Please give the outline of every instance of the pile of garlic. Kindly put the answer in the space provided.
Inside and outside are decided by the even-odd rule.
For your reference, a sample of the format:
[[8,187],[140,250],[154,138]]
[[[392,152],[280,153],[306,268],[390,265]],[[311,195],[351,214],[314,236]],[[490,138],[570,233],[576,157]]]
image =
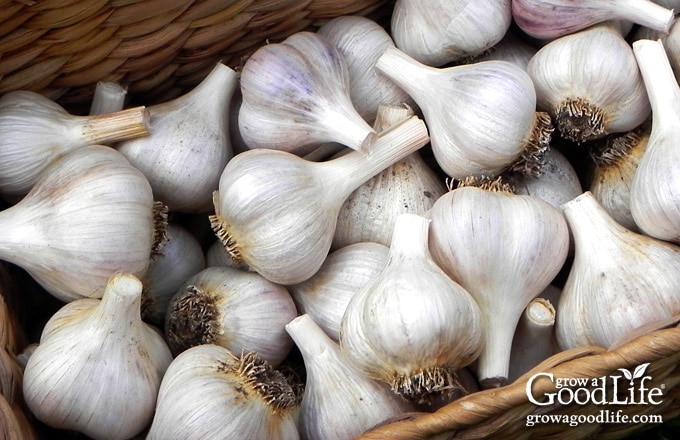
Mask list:
[[505,385],[557,351],[588,345],[611,347],[680,313],[680,271],[680,178],[672,158],[680,135],[680,55],[672,41],[680,30],[672,11],[680,2],[641,0],[621,2],[546,0],[482,1],[396,0],[389,28],[359,15],[334,18],[314,32],[305,30],[255,50],[238,72],[219,62],[196,88],[169,102],[124,109],[126,90],[116,84],[99,83],[90,116],[72,116],[55,102],[27,90],[0,96],[0,195],[8,205],[0,214],[0,259],[25,271],[61,305],[42,328],[40,338],[16,356],[23,367],[23,398],[31,415],[47,427],[78,432],[94,440],[222,438],[348,440],[406,413],[433,411],[463,395]]

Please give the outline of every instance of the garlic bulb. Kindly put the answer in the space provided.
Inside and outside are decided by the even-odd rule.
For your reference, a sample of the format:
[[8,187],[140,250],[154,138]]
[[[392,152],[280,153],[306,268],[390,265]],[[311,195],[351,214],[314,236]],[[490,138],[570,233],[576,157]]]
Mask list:
[[638,328],[648,324],[669,319],[680,311],[680,298],[677,287],[680,283],[680,272],[676,269],[680,263],[680,247],[676,245],[628,230],[614,221],[598,203],[589,191],[562,206],[563,211],[575,239],[575,256],[557,308],[556,333],[559,346],[564,350],[581,346],[596,345],[607,348],[616,341]]
[[124,87],[116,82],[110,81],[100,81],[96,84],[89,112],[90,115],[104,114],[123,110],[125,103],[125,98],[127,94],[127,88]]
[[453,2],[445,0],[397,0],[392,11],[391,22],[391,33],[398,48],[419,62],[431,66],[439,66],[483,53],[501,40],[508,30],[512,21],[511,0],[461,0]]
[[443,68],[430,67],[420,63],[396,48],[388,48],[376,63],[376,68],[393,80],[411,95],[422,111],[430,132],[432,151],[437,162],[444,172],[453,178],[460,179],[472,175],[496,175],[518,160],[529,151],[539,151],[547,147],[552,129],[549,119],[541,118],[536,111],[536,96],[533,83],[524,69],[506,61],[489,61]]
[[512,11],[513,19],[521,30],[533,37],[540,39],[552,39],[573,33],[602,22],[612,20],[624,20],[667,33],[674,21],[674,12],[649,0],[587,0],[576,3],[571,0],[512,0]]
[[323,36],[337,48],[342,55],[346,63],[349,76],[349,94],[354,107],[362,118],[369,123],[373,123],[377,116],[378,110],[381,105],[401,105],[406,104],[413,107],[415,104],[409,95],[394,83],[374,69],[377,60],[387,47],[394,47],[394,43],[391,37],[383,27],[369,18],[361,16],[339,16],[328,21],[319,28],[317,33]]
[[327,336],[309,315],[303,314],[286,325],[286,329],[295,342],[303,357],[306,375],[306,382],[300,408],[298,423],[301,440],[352,440],[381,422],[413,410],[414,408],[382,383],[365,377],[341,351],[339,346]]
[[475,361],[482,348],[482,317],[478,306],[467,291],[447,276],[433,261],[428,250],[428,228],[431,222],[424,217],[407,213],[399,216],[395,226],[386,264],[377,275],[352,297],[341,321],[340,342],[343,352],[358,365],[367,377],[388,383],[396,393],[409,400],[427,403],[431,395],[446,394],[454,391],[459,386],[455,371]]
[[237,356],[222,346],[207,344],[190,348],[176,357],[167,369],[160,387],[155,415],[147,436],[146,440],[197,440],[202,439],[225,440],[231,439],[254,440],[299,440],[295,419],[297,402],[295,394],[283,375],[252,352]]
[[[401,214],[407,212],[420,215],[429,210],[436,199],[447,191],[443,181],[418,153],[413,153],[390,166],[361,185],[348,196],[338,213],[337,222],[331,249],[337,249],[355,243],[369,241],[389,245],[396,218]],[[413,110],[404,106],[391,106],[381,105],[378,111],[374,127],[378,132],[397,124],[413,115]]]
[[436,201],[431,211],[430,247],[434,260],[453,279],[470,293],[481,309],[483,328],[483,349],[474,368],[483,388],[495,387],[507,382],[513,334],[525,307],[550,284],[565,263],[569,247],[569,230],[560,209],[536,197],[502,191],[462,186],[449,192]]
[[125,139],[143,137],[149,134],[149,115],[145,107],[137,107],[106,115],[76,116],[70,114],[55,102],[37,93],[29,91],[15,91],[4,94],[0,99],[0,175],[0,195],[11,202],[16,202],[26,195],[50,162],[61,154],[85,146],[95,144],[109,144]]
[[184,227],[174,223],[167,226],[167,242],[163,245],[161,254],[152,256],[147,272],[141,277],[144,287],[141,313],[144,320],[162,328],[164,324],[165,315],[169,302],[185,281],[202,270],[206,267],[205,257],[201,245],[194,235]]
[[608,134],[625,132],[634,129],[649,117],[651,109],[642,79],[632,49],[621,33],[616,22],[608,21],[552,41],[541,48],[528,63],[527,70],[536,87],[537,103],[539,109],[550,113],[557,129],[564,139],[578,143],[602,138]]
[[18,203],[0,212],[0,259],[20,266],[51,294],[65,302],[84,297],[101,297],[110,276],[117,271],[142,276],[148,268],[154,243],[154,201],[149,183],[140,171],[135,168],[116,150],[103,146],[86,146],[68,152],[51,162],[29,193]]
[[517,32],[509,30],[499,42],[483,53],[473,58],[474,62],[494,60],[507,61],[525,69],[530,59],[534,56],[538,49],[518,37]]
[[43,329],[39,345],[28,359],[24,374],[23,389],[27,405],[37,418],[51,427],[81,432],[91,438],[104,440],[129,439],[149,426],[152,420],[161,379],[172,358],[168,348],[159,332],[154,328],[143,323],[140,316],[142,285],[138,278],[128,274],[118,274],[111,277],[101,300],[87,298],[72,302],[64,306],[52,316]]
[[419,149],[429,141],[425,124],[415,116],[380,135],[368,155],[354,151],[335,159],[323,162],[310,162],[284,151],[261,149],[250,150],[237,155],[229,162],[222,175],[218,190],[214,195],[215,214],[209,217],[217,236],[229,251],[237,264],[243,263],[273,282],[286,285],[299,283],[311,277],[320,267],[330,248],[340,208],[345,199],[360,185],[387,167]]
[[178,98],[148,107],[150,115],[151,135],[117,144],[116,148],[136,167],[144,173],[153,188],[155,198],[166,204],[171,211],[197,213],[208,212],[211,208],[211,194],[217,187],[220,175],[226,164],[233,155],[228,128],[230,101],[238,82],[238,76],[234,70],[221,63],[217,63],[208,75],[194,88]]
[[250,56],[243,67],[240,78],[242,101],[238,117],[239,131],[245,143],[251,148],[261,148],[281,150],[303,155],[325,142],[337,142],[355,150],[367,151],[377,135],[352,105],[350,94],[350,84],[348,68],[343,56],[328,39],[320,34],[305,31],[295,33],[280,43],[268,44],[261,47]]
[[193,346],[201,344],[214,344],[222,346],[234,353],[247,352],[257,352],[259,357],[276,367],[291,351],[293,343],[283,326],[298,315],[296,307],[288,291],[282,286],[272,283],[256,273],[246,272],[225,266],[207,267],[190,278],[180,287],[169,303],[165,321],[165,332],[168,343],[173,353],[177,354]]
[[662,43],[658,40],[638,40],[633,43],[633,49],[638,62],[652,107],[652,115],[651,130],[645,151],[639,161],[630,190],[630,208],[633,219],[643,233],[659,239],[680,243],[680,192],[677,187],[680,175],[677,171],[676,160],[680,160],[678,146],[680,142],[680,88],[674,75]]
[[359,242],[342,247],[329,253],[319,270],[309,279],[299,284],[288,286],[291,295],[296,304],[299,313],[309,315],[333,340],[338,341],[342,317],[351,298],[367,284],[383,267],[386,263],[389,249],[386,245],[373,242]]
[[614,136],[609,136],[601,142],[591,146],[589,152],[593,165],[588,189],[613,219],[626,228],[639,233],[639,229],[630,211],[630,196],[632,183],[640,160],[645,152],[649,138],[651,126],[647,123],[629,132]]

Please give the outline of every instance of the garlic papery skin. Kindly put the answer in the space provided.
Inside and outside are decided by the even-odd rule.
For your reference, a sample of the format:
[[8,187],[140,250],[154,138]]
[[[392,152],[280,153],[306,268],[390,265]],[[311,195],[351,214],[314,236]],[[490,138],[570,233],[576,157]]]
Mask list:
[[511,383],[541,362],[559,351],[555,336],[555,328],[556,310],[552,303],[545,298],[537,297],[528,304],[518,323],[513,339],[508,380]]
[[127,88],[124,87],[116,82],[110,81],[100,81],[96,84],[89,112],[90,115],[104,114],[123,110],[127,93]]
[[428,230],[430,221],[422,216],[407,213],[399,216],[395,225],[387,261],[381,271],[350,300],[341,322],[340,342],[343,352],[370,378],[390,384],[393,391],[410,401],[425,403],[434,395],[451,393],[460,387],[456,375],[457,370],[473,362],[481,351],[483,327],[480,309],[467,291],[447,276],[433,261],[428,250]]
[[630,192],[630,208],[633,219],[643,233],[659,239],[680,243],[680,174],[677,170],[676,164],[680,157],[680,90],[661,40],[638,40],[633,43],[633,49],[640,68],[652,107],[651,130],[646,148],[636,170]]
[[149,134],[149,114],[143,106],[104,115],[80,116],[71,115],[55,102],[35,92],[27,91],[14,91],[5,94],[0,99],[0,175],[0,195],[11,202],[16,202],[26,195],[50,162],[59,155],[77,148],[94,144],[111,144],[125,139],[143,137]]
[[175,355],[193,346],[201,344],[214,344],[222,346],[234,353],[255,352],[264,360],[277,367],[289,353],[294,344],[283,327],[298,315],[295,305],[286,288],[271,282],[256,273],[243,271],[225,266],[207,267],[187,280],[170,301],[166,314],[165,333],[169,346]]
[[359,16],[339,16],[328,21],[318,29],[317,33],[323,36],[335,46],[343,56],[347,66],[349,77],[349,91],[352,104],[362,118],[369,123],[374,123],[380,105],[415,105],[410,96],[402,89],[375,69],[375,64],[377,60],[387,47],[395,47],[394,42],[386,30],[376,22],[367,17]]
[[109,281],[101,300],[86,298],[67,304],[53,315],[43,329],[39,344],[28,359],[24,372],[23,391],[28,407],[37,418],[51,427],[76,431],[98,440],[126,440],[140,433],[151,424],[162,376],[173,358],[161,334],[155,328],[143,323],[140,314],[142,282],[130,274],[115,274]]
[[18,203],[0,212],[0,259],[20,266],[51,294],[65,302],[84,297],[101,297],[110,276],[119,271],[140,277],[148,270],[155,232],[153,195],[149,183],[141,172],[130,164],[118,151],[105,146],[87,146],[70,151],[51,162],[29,193]]
[[238,84],[238,75],[232,68],[218,62],[208,75],[194,88],[178,98],[148,107],[151,131],[149,136],[119,143],[115,146],[132,164],[143,172],[152,186],[155,198],[166,204],[171,212],[203,213],[211,210],[212,193],[217,187],[220,176],[227,162],[233,155],[229,132],[230,100]]
[[593,163],[590,182],[588,188],[599,203],[617,223],[634,232],[640,232],[631,213],[630,206],[630,199],[632,183],[639,163],[646,149],[649,138],[651,128],[648,123],[642,126],[620,135],[609,136],[600,143],[593,145],[589,148],[589,154]]
[[355,150],[366,152],[375,140],[376,134],[354,107],[350,95],[350,82],[348,68],[342,55],[334,45],[320,34],[305,31],[293,34],[280,43],[263,45],[250,56],[243,67],[240,78],[242,101],[238,117],[239,131],[245,143],[251,148],[262,148],[286,151],[302,156],[324,142],[337,142]]
[[384,266],[387,260],[389,249],[386,245],[373,242],[359,242],[342,247],[329,253],[319,270],[309,279],[299,284],[288,286],[289,291],[295,303],[299,313],[309,315],[328,336],[335,341],[339,341],[339,335],[342,318],[351,298],[367,284]]
[[397,47],[416,60],[424,64],[435,67],[480,54],[500,41],[509,29],[512,17],[510,0],[461,0],[453,2],[445,0],[397,0],[392,11],[391,22],[391,33]]
[[565,204],[562,208],[575,240],[575,256],[557,306],[556,333],[558,344],[562,350],[578,347],[595,345],[607,348],[616,341],[645,325],[669,319],[680,311],[680,297],[677,287],[680,283],[680,274],[677,269],[680,259],[680,246],[627,230],[614,221],[598,203],[590,191]]
[[330,249],[340,208],[352,191],[381,171],[427,144],[429,137],[424,122],[415,116],[382,133],[368,154],[353,151],[341,157],[323,162],[310,162],[283,150],[255,149],[238,154],[227,164],[214,197],[215,214],[210,217],[216,235],[229,251],[237,264],[245,263],[249,267],[271,281],[283,285],[297,284],[311,277],[318,270]]
[[[527,66],[527,70],[535,85],[538,108],[550,114],[558,131],[564,139],[577,143],[602,138],[608,134],[625,132],[634,129],[649,117],[651,110],[649,100],[632,49],[621,33],[615,22],[608,21],[554,40],[539,49]],[[601,56],[605,52],[608,56]]]
[[295,394],[283,375],[254,353],[246,353],[239,356],[222,347],[212,344],[206,344],[190,348],[176,357],[166,371],[160,387],[155,415],[147,436],[146,440],[196,440],[203,439],[226,440],[232,439],[253,440],[298,440],[299,436],[295,421],[297,406]]
[[477,62],[493,60],[508,61],[522,68],[526,69],[529,61],[535,54],[538,49],[532,45],[519,38],[515,31],[509,30],[499,42],[494,45],[488,50],[473,58],[472,62]]
[[526,150],[543,149],[550,140],[549,132],[545,133],[544,119],[536,115],[536,96],[533,83],[525,70],[507,61],[489,61],[443,68],[430,67],[417,61],[398,49],[389,47],[376,63],[376,68],[393,80],[411,95],[421,110],[430,132],[432,151],[438,164],[446,174],[455,179],[460,179],[472,175],[496,175],[519,159]]
[[586,0],[577,3],[571,0],[512,0],[512,17],[520,29],[530,36],[540,39],[553,39],[576,32],[602,22],[612,20],[624,20],[667,33],[675,20],[673,10],[664,7],[649,0]]
[[518,322],[527,305],[549,285],[565,264],[569,247],[569,230],[560,209],[536,197],[473,187],[458,187],[438,199],[430,212],[431,221],[429,246],[434,260],[450,277],[468,291],[478,304],[481,311],[484,332],[483,349],[474,367],[482,388],[496,387],[507,382],[513,335]]
[[300,408],[298,423],[301,440],[352,440],[383,421],[415,409],[413,405],[409,404],[382,383],[366,377],[341,351],[337,343],[329,338],[309,315],[303,314],[286,325],[286,330],[294,340],[303,357],[306,375],[306,382]]
[[167,230],[167,242],[163,245],[161,254],[152,256],[148,269],[141,279],[144,285],[141,314],[144,320],[163,329],[166,310],[171,299],[186,280],[206,268],[206,259],[201,245],[196,237],[184,227],[177,224],[169,224]]

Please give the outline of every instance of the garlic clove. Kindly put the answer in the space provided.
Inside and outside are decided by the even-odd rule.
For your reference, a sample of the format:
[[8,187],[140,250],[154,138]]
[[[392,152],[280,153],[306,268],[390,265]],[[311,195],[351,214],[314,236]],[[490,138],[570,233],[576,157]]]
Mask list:
[[156,329],[143,323],[140,314],[142,282],[130,274],[119,274],[111,277],[101,300],[86,298],[66,304],[50,318],[44,329],[38,346],[28,359],[24,372],[23,391],[29,409],[39,420],[52,427],[80,432],[93,439],[126,440],[142,432],[152,421],[161,379],[172,358],[170,352],[161,335]]
[[433,261],[428,250],[428,228],[431,221],[421,216],[406,213],[400,215],[395,225],[387,261],[381,271],[350,300],[341,322],[340,343],[342,351],[370,378],[388,383],[396,393],[413,402],[426,403],[436,395],[454,393],[460,386],[456,377],[456,371],[474,361],[482,349],[482,317],[479,307],[466,290],[447,276]]
[[243,67],[240,78],[242,101],[238,116],[238,124],[241,137],[250,148],[262,148],[286,151],[302,156],[324,142],[337,142],[355,150],[366,152],[375,140],[376,133],[359,114],[351,102],[349,72],[343,56],[333,44],[320,34],[309,32],[297,32],[281,42],[262,46],[250,56]]
[[413,406],[402,399],[382,383],[365,377],[341,351],[337,343],[331,340],[309,315],[303,314],[286,325],[286,329],[295,342],[303,357],[306,375],[306,382],[300,408],[298,423],[301,439],[351,440],[383,421],[415,409]]
[[462,186],[449,192],[436,201],[430,212],[431,219],[429,244],[434,261],[455,281],[468,291],[480,307],[484,331],[483,349],[475,365],[477,376],[483,388],[497,387],[505,383],[508,377],[513,334],[525,307],[550,284],[565,264],[569,247],[569,229],[561,211],[547,202],[532,196],[514,194],[506,191]]
[[272,283],[256,273],[243,271],[225,266],[208,267],[186,280],[171,299],[166,312],[165,333],[169,346],[175,355],[193,346],[201,344],[215,344],[226,348],[233,353],[248,352],[256,352],[258,356],[273,366],[278,366],[293,348],[293,343],[283,327],[298,314],[289,292],[282,286]]
[[635,223],[644,234],[660,239],[680,243],[680,191],[678,191],[680,175],[677,171],[678,149],[680,142],[680,88],[671,68],[668,57],[660,40],[638,40],[633,43],[633,48],[652,107],[651,129],[645,151],[638,163],[630,191],[630,210]]
[[610,20],[625,20],[667,33],[675,19],[673,11],[649,0],[585,0],[575,4],[570,0],[512,0],[512,15],[519,28],[527,34],[535,38],[544,39],[553,39],[579,31],[593,25]]
[[[557,130],[564,139],[577,143],[603,138],[607,134],[624,132],[634,129],[648,118],[651,110],[643,81],[630,45],[625,39],[615,22],[608,21],[551,41],[538,50],[527,66],[527,71],[535,84],[538,109],[548,112],[554,121]],[[602,53],[609,54],[603,58]]]
[[389,249],[386,245],[373,242],[359,242],[342,247],[329,253],[318,271],[308,280],[288,287],[299,313],[309,315],[333,340],[338,341],[342,317],[351,298],[367,284],[383,267],[386,262]]
[[318,270],[329,251],[337,222],[338,213],[343,202],[357,187],[384,169],[427,144],[429,139],[424,122],[414,116],[395,127],[382,133],[369,154],[353,151],[341,157],[323,162],[310,162],[290,153],[278,150],[256,149],[240,153],[229,162],[222,175],[218,191],[214,195],[215,214],[209,217],[217,236],[231,254],[237,264],[244,264],[271,281],[283,285],[297,284],[309,278]]
[[390,29],[397,47],[421,63],[431,66],[440,66],[482,53],[500,41],[509,29],[512,17],[510,0],[493,0],[489,1],[469,0],[452,2],[444,0],[396,0],[392,13]]
[[78,148],[94,144],[109,144],[126,139],[142,137],[149,135],[149,115],[146,108],[138,107],[104,115],[80,116],[72,115],[55,102],[35,92],[21,90],[7,93],[0,98],[0,131],[2,135],[0,142],[0,196],[13,203],[24,197],[35,183],[50,162],[59,155]]
[[111,275],[117,272],[129,273],[140,277],[147,271],[154,242],[155,227],[153,194],[146,178],[117,151],[106,146],[87,146],[65,153],[50,164],[25,198],[16,204],[0,212],[0,259],[20,266],[51,294],[65,302],[84,297],[100,297]]
[[167,369],[160,387],[155,415],[147,436],[146,440],[196,440],[208,438],[218,440],[236,439],[253,440],[265,439],[272,440],[296,440],[300,439],[294,416],[298,405],[294,392],[284,376],[254,353],[247,353],[237,356],[225,348],[211,344],[194,346],[178,355]]
[[676,270],[680,260],[680,248],[676,245],[628,230],[613,220],[589,191],[584,194],[563,205],[562,209],[572,231],[575,242],[575,256],[557,306],[556,333],[559,346],[564,350],[582,346],[595,345],[607,348],[612,344],[642,326],[669,319],[680,311],[680,298],[677,287],[680,282],[680,273]]
[[349,90],[352,104],[365,121],[373,123],[377,117],[379,106],[384,105],[401,105],[405,104],[412,107],[416,105],[408,94],[387,78],[376,71],[375,66],[376,61],[386,48],[395,46],[391,36],[381,25],[369,18],[362,16],[339,16],[328,21],[318,29],[317,33],[323,36],[335,46],[343,56],[347,65],[349,77]]
[[233,154],[228,131],[231,98],[238,84],[238,75],[234,70],[218,62],[200,84],[180,97],[149,107],[151,132],[150,136],[118,143],[116,147],[132,164],[143,172],[152,186],[155,198],[166,204],[172,212],[202,213],[210,211],[213,191],[217,188],[220,174]]
[[432,150],[437,163],[447,175],[455,179],[461,179],[471,175],[497,175],[523,156],[531,156],[527,151],[540,151],[548,145],[552,128],[549,120],[540,116],[536,111],[536,96],[533,83],[525,69],[506,61],[488,61],[443,68],[436,68],[422,64],[396,48],[388,48],[378,60],[375,67],[393,80],[411,95],[422,111],[430,133]]

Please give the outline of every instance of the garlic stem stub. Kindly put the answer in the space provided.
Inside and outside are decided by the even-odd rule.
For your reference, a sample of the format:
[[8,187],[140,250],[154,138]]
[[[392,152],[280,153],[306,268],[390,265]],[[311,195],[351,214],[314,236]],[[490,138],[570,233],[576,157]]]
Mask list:
[[368,154],[353,151],[341,157],[323,162],[310,162],[286,151],[263,149],[255,149],[238,154],[227,164],[220,180],[219,189],[214,194],[215,214],[210,216],[211,225],[216,234],[237,264],[245,263],[248,267],[273,282],[285,285],[296,284],[304,281],[316,273],[329,252],[337,222],[337,216],[343,202],[357,187],[384,169],[427,144],[429,137],[424,122],[415,116],[382,133]]
[[497,175],[520,159],[529,157],[547,148],[552,130],[549,118],[543,119],[536,111],[536,94],[533,83],[526,70],[508,61],[487,61],[443,68],[430,67],[417,61],[398,49],[389,47],[377,61],[376,68],[406,90],[420,108],[430,131],[432,151],[438,164],[446,174],[455,179],[462,179],[468,176]]
[[680,90],[662,41],[641,39],[634,42],[633,47],[650,101],[652,108],[651,130],[646,148],[637,166],[630,191],[630,208],[633,219],[643,233],[656,238],[680,244],[680,174],[677,168],[677,162],[680,158]]
[[508,382],[512,383],[519,377],[547,358],[559,351],[556,340],[554,330],[556,315],[556,310],[552,303],[545,298],[537,297],[532,300],[526,308],[519,321],[513,339]]
[[0,195],[11,202],[16,202],[26,195],[51,161],[61,154],[85,146],[97,144],[109,145],[122,140],[148,136],[150,132],[148,109],[142,106],[101,115],[79,116],[71,115],[57,103],[35,92],[21,90],[7,93],[0,98],[0,179]]
[[280,43],[268,44],[261,47],[250,56],[243,67],[240,78],[242,101],[238,116],[238,127],[244,142],[252,149],[262,148],[286,151],[303,156],[324,142],[337,142],[357,151],[368,152],[377,135],[354,107],[350,97],[350,83],[347,65],[342,55],[334,45],[323,35],[306,31],[293,34]]
[[610,20],[625,20],[666,33],[675,21],[674,11],[649,0],[588,0],[577,2],[570,0],[512,0],[512,7],[513,18],[519,28],[530,36],[540,39],[554,39],[586,28],[595,24]]
[[99,81],[96,85],[89,112],[89,115],[104,114],[123,110],[127,93],[127,89],[116,82],[110,81]]
[[151,187],[142,173],[128,162],[122,154],[107,146],[86,146],[71,151],[52,161],[27,195],[16,204],[0,212],[0,259],[21,266],[43,287],[54,296],[65,302],[84,297],[101,297],[110,276],[119,271],[140,277],[147,271],[154,242],[156,227],[154,220],[154,201]]

